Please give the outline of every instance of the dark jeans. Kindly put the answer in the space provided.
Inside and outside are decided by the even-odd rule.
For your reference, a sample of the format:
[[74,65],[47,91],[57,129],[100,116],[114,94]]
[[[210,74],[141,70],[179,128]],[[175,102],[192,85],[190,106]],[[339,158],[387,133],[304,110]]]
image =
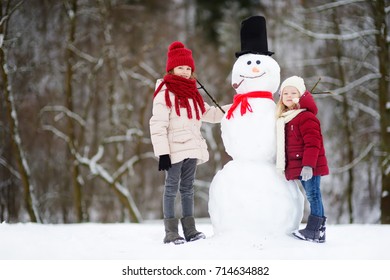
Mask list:
[[306,181],[304,181],[300,180],[304,189],[306,193],[307,200],[309,201],[310,207],[310,214],[316,216],[323,217],[324,215],[324,211],[321,194],[320,187],[321,176],[313,176],[310,180]]
[[172,164],[172,167],[166,172],[166,176],[163,200],[163,210],[164,218],[175,218],[175,201],[178,190],[180,190],[182,211],[182,216],[185,217],[189,216],[193,216],[194,208],[194,189],[193,185],[195,177],[197,165],[197,159],[186,159],[178,163]]

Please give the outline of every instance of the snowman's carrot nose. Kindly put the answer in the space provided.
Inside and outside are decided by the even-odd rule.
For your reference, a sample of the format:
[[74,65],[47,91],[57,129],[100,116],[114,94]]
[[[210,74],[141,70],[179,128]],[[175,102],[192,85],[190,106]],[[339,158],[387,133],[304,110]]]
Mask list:
[[257,73],[261,71],[257,68],[257,67],[253,67],[252,70],[252,72]]

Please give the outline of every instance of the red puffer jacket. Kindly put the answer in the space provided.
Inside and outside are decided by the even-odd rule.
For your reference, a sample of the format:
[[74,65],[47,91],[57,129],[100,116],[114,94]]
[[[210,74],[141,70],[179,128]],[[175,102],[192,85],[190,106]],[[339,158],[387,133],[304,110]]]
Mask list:
[[309,166],[313,168],[313,176],[329,174],[329,169],[327,163],[321,130],[320,122],[316,116],[318,109],[312,96],[307,90],[300,99],[299,103],[301,109],[306,109],[306,111],[302,112],[289,122],[285,126],[286,164],[285,175],[288,180],[298,179],[300,175],[303,166]]

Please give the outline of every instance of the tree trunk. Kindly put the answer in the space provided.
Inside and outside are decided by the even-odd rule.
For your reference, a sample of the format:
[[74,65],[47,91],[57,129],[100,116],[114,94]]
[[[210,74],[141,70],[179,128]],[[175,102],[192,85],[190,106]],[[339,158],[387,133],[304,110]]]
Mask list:
[[389,67],[390,62],[389,55],[389,45],[387,41],[388,27],[386,21],[385,0],[378,0],[376,1],[370,1],[374,17],[374,21],[375,27],[378,32],[376,35],[376,43],[378,50],[377,54],[379,66],[379,70],[381,77],[378,81],[379,109],[380,117],[381,139],[381,148],[383,159],[381,162],[382,186],[381,205],[381,224],[390,224],[390,103],[389,74],[390,74]]
[[[66,51],[65,58],[66,62],[65,87],[66,103],[66,107],[72,112],[74,111],[73,100],[72,80],[73,78],[73,65],[74,55],[69,46],[75,42],[76,22],[77,0],[72,0],[70,9],[67,11],[69,16],[70,26]],[[74,202],[75,209],[77,221],[80,222],[84,221],[82,197],[82,192],[81,185],[78,180],[80,173],[78,164],[73,155],[70,152],[68,161],[71,166],[71,180],[73,188]],[[70,145],[76,148],[76,141],[75,130],[73,120],[69,118],[68,120],[67,127]]]
[[[352,140],[352,130],[351,125],[352,125],[349,114],[350,110],[348,102],[348,92],[343,95],[342,113],[344,122],[344,130],[346,134],[346,157],[347,163],[353,162],[354,158],[354,152]],[[349,223],[354,223],[353,212],[353,191],[354,181],[353,168],[350,168],[346,171],[347,175],[347,184],[346,193],[348,205]],[[337,64],[338,68],[338,75],[341,81],[341,85],[343,88],[346,84],[346,77],[342,61],[342,57],[344,56],[342,43],[340,41],[336,41],[336,54],[338,62]],[[333,20],[335,28],[335,34],[340,35],[341,33],[339,26],[340,25],[339,20],[337,13],[337,10],[334,10],[333,15]]]
[[24,194],[24,200],[27,211],[32,222],[40,222],[40,221],[33,194],[34,187],[31,181],[30,170],[22,145],[21,138],[19,132],[18,120],[17,115],[12,88],[9,82],[8,67],[4,43],[7,38],[7,25],[11,16],[9,8],[10,8],[9,2],[6,3],[5,13],[3,16],[3,3],[1,0],[0,5],[0,15],[1,19],[0,32],[1,39],[0,46],[0,65],[1,63],[0,71],[2,79],[3,89],[6,107],[6,113],[10,129],[12,146],[16,156],[16,162],[18,166],[18,170],[20,174],[20,178],[22,182]]

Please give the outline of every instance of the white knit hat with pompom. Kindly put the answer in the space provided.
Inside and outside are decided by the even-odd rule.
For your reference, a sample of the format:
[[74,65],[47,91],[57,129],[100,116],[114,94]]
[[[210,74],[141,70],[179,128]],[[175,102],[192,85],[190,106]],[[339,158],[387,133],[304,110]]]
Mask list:
[[291,86],[296,87],[299,92],[301,97],[303,95],[306,90],[305,84],[303,79],[301,77],[297,76],[292,76],[283,81],[283,82],[280,87],[280,93],[282,93],[283,89],[287,86]]

